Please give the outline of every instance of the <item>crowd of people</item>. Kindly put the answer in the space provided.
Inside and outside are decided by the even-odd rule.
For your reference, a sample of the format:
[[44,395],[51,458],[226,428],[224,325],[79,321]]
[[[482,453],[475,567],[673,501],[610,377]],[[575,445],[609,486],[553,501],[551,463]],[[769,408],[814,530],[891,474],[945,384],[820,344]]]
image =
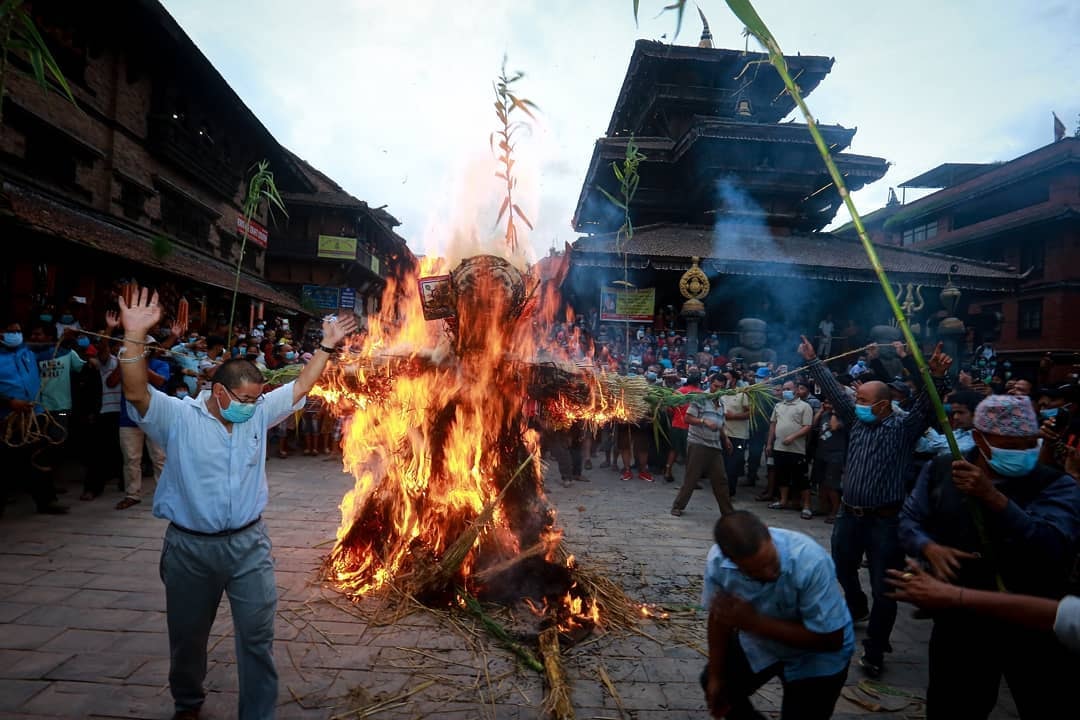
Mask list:
[[[800,367],[746,366],[708,351],[702,363],[676,339],[666,339],[653,357],[628,357],[618,368],[694,398],[663,417],[660,434],[650,424],[605,426],[594,432],[579,426],[549,438],[565,485],[581,480],[594,461],[627,479],[675,481],[675,465],[683,463],[682,483],[670,512],[682,517],[703,481],[709,483],[720,517],[706,567],[703,606],[709,609],[710,661],[701,681],[716,717],[756,718],[749,696],[771,677],[780,676],[786,689],[781,717],[830,718],[856,648],[854,625],[865,623],[858,665],[873,679],[884,675],[900,599],[926,606],[915,615],[933,622],[929,656],[928,718],[987,718],[996,704],[1001,680],[1005,679],[1022,718],[1056,717],[1069,703],[1068,681],[1080,667],[1080,389],[1075,377],[1039,388],[1032,379],[991,367],[980,351],[956,371],[939,347],[928,362],[937,394],[943,398],[949,429],[941,427],[919,370],[903,344],[871,345],[849,363],[826,365],[809,339],[799,345]],[[765,526],[755,515],[732,504],[737,490],[771,509],[796,511],[805,522],[820,517],[833,528],[828,552],[805,534]],[[869,590],[859,581],[862,568],[868,569]],[[961,457],[954,458],[950,433]]]
[[[22,491],[29,492],[39,513],[65,514],[70,506],[59,502],[57,495],[67,491],[63,478],[73,469],[83,477],[80,500],[89,502],[101,497],[113,482],[122,494],[115,507],[123,511],[141,502],[144,473],[159,478],[166,459],[161,448],[130,419],[121,382],[121,329],[116,311],[97,318],[81,316],[75,303],[58,314],[45,307],[30,321],[8,317],[0,343],[0,451],[7,471],[0,483],[0,511]],[[228,358],[248,358],[264,371],[309,363],[318,344],[318,328],[308,331],[292,327],[287,317],[259,319],[250,327],[239,324],[230,329],[223,315],[202,326],[184,327],[170,317],[147,335],[149,381],[163,393],[180,399],[209,391],[218,367]],[[340,425],[318,397],[309,397],[302,411],[291,415],[271,430],[271,452],[284,459],[294,452],[306,455],[331,454],[337,446]]]

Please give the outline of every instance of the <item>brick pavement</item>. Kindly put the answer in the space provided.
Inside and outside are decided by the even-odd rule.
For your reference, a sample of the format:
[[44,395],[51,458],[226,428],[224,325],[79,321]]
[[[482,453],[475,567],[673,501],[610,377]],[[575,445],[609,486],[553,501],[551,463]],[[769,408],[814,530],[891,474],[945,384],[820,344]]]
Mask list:
[[[0,522],[0,718],[170,718],[163,591],[156,568],[165,524],[151,516],[148,501],[123,513],[112,508],[119,495],[107,495],[92,503],[75,503],[71,515],[58,517],[32,515],[27,499],[9,507]],[[355,608],[312,579],[338,524],[337,504],[351,483],[335,461],[296,457],[269,462],[271,498],[265,517],[274,543],[280,599],[275,653],[281,678],[280,718],[357,717],[356,709],[379,710],[362,718],[536,718],[544,688],[537,674],[520,669],[509,654],[473,629],[470,622],[421,611],[404,615],[396,604],[370,600]],[[636,600],[682,608],[698,602],[704,560],[716,511],[709,493],[696,492],[683,518],[667,514],[676,487],[664,483],[622,482],[609,470],[593,470],[590,481],[567,489],[549,482],[549,496],[558,507],[567,542],[585,567],[602,569]],[[684,611],[666,622],[645,623],[639,633],[600,633],[568,651],[565,659],[578,719],[707,718],[697,678],[703,663],[703,615]],[[227,601],[213,627],[204,719],[221,720],[235,716],[237,678]],[[914,621],[902,607],[884,682],[919,695],[925,685],[925,649],[930,623]],[[737,499],[737,507],[751,507],[771,523],[805,531],[827,545],[829,526]],[[760,690],[754,703],[776,718],[780,688],[775,682]],[[835,717],[848,719],[872,714],[842,699]],[[1017,717],[1005,688],[995,718]],[[620,698],[617,703],[599,680],[602,671],[610,677]],[[920,718],[921,707],[913,705],[892,718]],[[853,667],[849,683],[862,677]]]

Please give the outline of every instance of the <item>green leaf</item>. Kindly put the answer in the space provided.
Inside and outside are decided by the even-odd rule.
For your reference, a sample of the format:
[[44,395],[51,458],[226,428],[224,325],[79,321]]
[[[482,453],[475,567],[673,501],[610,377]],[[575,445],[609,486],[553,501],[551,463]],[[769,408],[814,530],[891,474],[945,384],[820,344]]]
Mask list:
[[18,34],[31,47],[27,51],[37,82],[44,87],[48,87],[47,70],[54,82],[72,104],[77,104],[67,81],[51,53],[44,39],[38,31],[31,16],[20,8],[14,9],[16,26],[12,28],[13,32]]
[[639,25],[639,0],[633,0],[633,10],[635,25],[637,28]]
[[775,40],[762,19],[749,0],[726,0],[729,7],[736,16],[755,37],[768,47],[770,40],[775,44]]
[[616,177],[621,184],[624,180],[624,175],[618,164],[613,162],[611,165],[614,173]]
[[621,209],[626,210],[626,205],[603,188],[597,188],[608,200]]

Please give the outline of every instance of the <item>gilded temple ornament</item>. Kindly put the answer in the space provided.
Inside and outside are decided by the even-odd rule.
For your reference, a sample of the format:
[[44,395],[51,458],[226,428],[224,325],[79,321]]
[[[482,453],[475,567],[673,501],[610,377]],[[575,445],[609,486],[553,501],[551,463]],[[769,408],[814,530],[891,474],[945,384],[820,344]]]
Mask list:
[[684,298],[688,300],[695,300],[700,301],[710,292],[710,284],[706,275],[699,267],[700,257],[692,257],[692,266],[681,277],[679,283],[679,289]]

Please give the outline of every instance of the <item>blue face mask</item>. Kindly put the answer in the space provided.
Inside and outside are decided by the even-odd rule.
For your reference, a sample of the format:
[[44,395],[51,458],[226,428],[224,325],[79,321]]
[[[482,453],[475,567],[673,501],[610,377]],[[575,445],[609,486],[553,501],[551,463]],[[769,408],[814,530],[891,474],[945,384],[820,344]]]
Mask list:
[[[296,353],[293,351],[289,351],[284,354],[285,359],[290,361],[296,359]],[[655,379],[655,373],[654,376],[652,379]]]
[[2,344],[10,348],[15,348],[21,346],[23,343],[23,336],[21,332],[4,332],[2,336]]
[[207,352],[205,351],[198,351],[195,353],[196,357],[196,358],[203,359],[207,357]]
[[854,408],[856,417],[859,421],[870,424],[876,422],[878,418],[874,413],[871,405],[855,404]]
[[42,322],[49,323],[53,322],[53,315],[46,313],[40,315],[39,318]]
[[1059,408],[1055,407],[1056,408],[1047,408],[1039,411],[1040,418],[1045,419],[1043,420],[1056,418]]
[[177,390],[176,395],[177,398],[182,399],[188,397],[189,393],[185,390]]
[[943,407],[946,414],[946,415],[950,415],[952,411],[952,407],[951,403],[943,403]]
[[795,392],[790,390],[782,390],[782,396],[783,400],[789,402],[795,400]]
[[[646,380],[650,382],[655,382],[657,379],[657,373],[650,371],[645,374]],[[296,353],[289,353],[294,355]]]
[[998,475],[1004,477],[1022,477],[1031,473],[1037,465],[1041,447],[1041,440],[1035,448],[1017,450],[998,448],[991,446],[991,454],[988,458],[984,455],[990,468]]
[[68,314],[64,314],[66,315],[61,316],[60,321],[63,324],[70,324],[74,322],[74,317]]
[[90,347],[90,340],[87,336],[83,336],[78,338],[76,342],[79,347],[84,349]]
[[256,403],[246,403],[238,401],[231,397],[229,407],[220,407],[221,416],[227,421],[234,424],[242,423],[251,419],[256,409]]

